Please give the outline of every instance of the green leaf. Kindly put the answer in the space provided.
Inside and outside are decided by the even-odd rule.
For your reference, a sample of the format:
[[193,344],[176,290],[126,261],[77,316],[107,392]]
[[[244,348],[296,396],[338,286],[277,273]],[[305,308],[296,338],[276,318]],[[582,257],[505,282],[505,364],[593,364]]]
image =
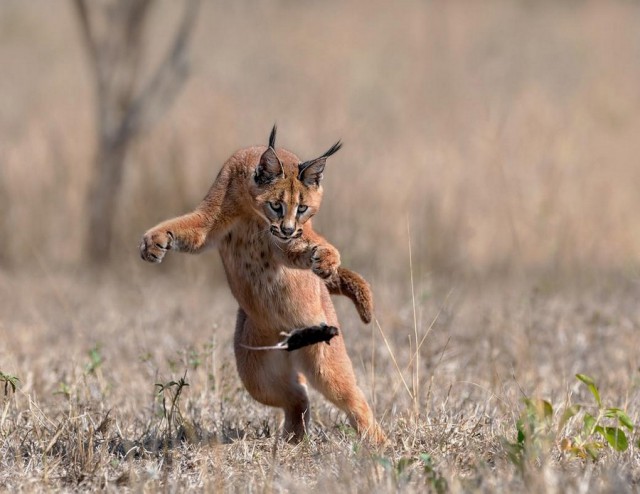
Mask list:
[[423,463],[425,467],[431,469],[433,465],[433,461],[431,456],[427,453],[422,453],[418,456]]
[[521,445],[523,445],[526,439],[526,433],[524,423],[522,419],[518,419],[516,423],[517,437],[517,443]]
[[610,445],[612,447],[617,451],[626,451],[628,447],[628,441],[622,429],[615,427],[605,427],[603,432],[597,431],[602,434]]
[[562,430],[565,425],[566,425],[567,421],[577,414],[580,410],[582,406],[575,404],[566,408],[559,422],[558,427],[558,431]]
[[576,374],[576,378],[585,383],[593,395],[599,407],[602,406],[600,397],[598,389],[593,379],[585,374]]
[[533,399],[525,398],[524,400],[526,411],[529,416],[533,418],[544,419],[551,417],[553,414],[553,408],[550,402],[542,399]]
[[633,431],[634,427],[633,423],[626,413],[622,410],[618,408],[608,408],[604,416],[607,418],[616,418],[620,423],[622,425],[628,429],[629,431]]
[[0,382],[4,382],[4,393],[6,397],[8,393],[8,389],[10,386],[14,394],[18,385],[19,385],[20,379],[16,376],[11,375],[0,372]]
[[572,446],[566,451],[569,453],[581,458],[585,458],[585,449],[581,446]]
[[406,469],[408,467],[415,462],[415,458],[405,457],[400,459],[399,459],[396,464],[396,473],[399,475],[403,473]]
[[594,461],[598,459],[599,454],[599,450],[603,447],[602,443],[596,442],[592,442],[584,444],[583,448],[584,450]]
[[553,408],[551,404],[547,401],[543,399],[536,398],[532,399],[526,398],[522,401],[524,401],[526,410],[529,415],[539,418],[547,418],[553,415]]
[[539,413],[540,412],[542,412],[542,416],[546,419],[547,418],[551,418],[553,415],[553,408],[550,402],[540,399],[542,400],[537,400],[537,405]]
[[596,426],[596,419],[591,415],[587,413],[586,412],[583,419],[584,425],[583,430],[586,435],[590,435],[593,434],[595,426]]
[[588,385],[595,385],[595,383],[593,379],[591,377],[584,374],[576,374],[576,378]]

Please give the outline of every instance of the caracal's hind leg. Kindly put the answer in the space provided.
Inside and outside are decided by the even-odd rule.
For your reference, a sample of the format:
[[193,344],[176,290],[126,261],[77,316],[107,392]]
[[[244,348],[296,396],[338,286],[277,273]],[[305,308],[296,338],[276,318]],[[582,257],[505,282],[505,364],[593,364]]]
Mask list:
[[305,379],[294,369],[291,354],[280,350],[262,351],[250,350],[241,345],[259,346],[276,343],[261,341],[257,332],[243,310],[239,308],[234,341],[236,361],[239,375],[246,389],[253,398],[262,404],[283,409],[285,416],[282,436],[295,442],[300,441],[307,432],[310,417],[309,404]]
[[340,333],[330,341],[330,346],[323,343],[304,348],[296,352],[301,366],[310,384],[319,391],[329,400],[346,413],[351,424],[361,436],[370,439],[375,443],[380,444],[385,441],[385,436],[375,419],[363,393],[357,385],[355,376],[351,362],[347,354],[342,335]]

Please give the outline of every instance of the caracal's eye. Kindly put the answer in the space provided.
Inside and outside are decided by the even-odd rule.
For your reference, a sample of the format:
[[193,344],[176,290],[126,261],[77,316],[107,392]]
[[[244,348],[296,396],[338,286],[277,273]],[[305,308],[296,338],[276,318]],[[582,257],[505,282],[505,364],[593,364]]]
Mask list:
[[308,207],[309,206],[303,205],[299,205],[297,209],[297,212],[300,214],[302,214],[307,211]]
[[280,215],[283,213],[283,208],[281,203],[277,202],[270,202],[268,203],[269,207],[277,214]]

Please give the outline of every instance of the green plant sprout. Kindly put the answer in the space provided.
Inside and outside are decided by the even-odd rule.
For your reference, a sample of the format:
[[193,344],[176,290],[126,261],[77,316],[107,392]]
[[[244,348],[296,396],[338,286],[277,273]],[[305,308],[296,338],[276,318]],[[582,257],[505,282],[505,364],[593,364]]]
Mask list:
[[549,451],[553,442],[553,407],[547,400],[523,398],[524,408],[515,424],[517,433],[515,443],[503,438],[503,443],[510,461],[523,473],[529,460],[539,458],[544,453]]
[[98,342],[88,351],[89,361],[85,367],[85,374],[95,374],[97,369],[102,365],[104,359],[101,353],[101,346]]
[[[586,405],[574,404],[567,406],[554,428],[554,409],[550,402],[542,399],[523,398],[524,407],[516,423],[516,440],[512,442],[503,437],[503,445],[511,462],[523,473],[530,460],[539,460],[544,454],[548,454],[561,436],[558,446],[560,450],[580,458],[589,458],[594,461],[598,459],[601,451],[609,447],[618,453],[628,450],[629,442],[624,428],[633,433],[634,425],[626,412],[619,408],[603,406],[598,387],[592,378],[584,374],[577,374],[576,378],[588,388],[595,400],[595,405]],[[571,419],[578,416],[579,412],[584,412],[582,416],[582,426],[576,435],[562,437],[562,433]]]
[[[567,408],[562,417],[559,426],[560,431],[569,419],[578,413],[581,409],[586,410],[582,418],[583,426],[580,432],[572,437],[566,437],[561,440],[560,449],[582,458],[590,458],[596,461],[599,456],[599,452],[609,446],[616,451],[621,452],[628,450],[629,443],[624,428],[630,432],[634,431],[634,425],[630,418],[622,409],[613,407],[604,407],[596,384],[592,378],[583,374],[577,374],[576,378],[585,384],[595,399],[595,406],[573,405]],[[586,409],[595,412],[590,413]]]
[[[173,431],[172,428],[175,421],[178,424],[183,422],[182,415],[179,408],[179,401],[183,389],[189,385],[186,381],[186,371],[185,375],[177,381],[172,380],[172,381],[165,383],[156,383],[155,385],[158,389],[156,397],[161,400],[163,416],[167,423],[167,437],[171,439]],[[170,404],[167,408],[167,396],[168,395]]]
[[18,377],[10,374],[6,374],[0,371],[0,383],[4,382],[4,395],[7,396],[10,388],[11,388],[13,393],[15,393],[20,381]]

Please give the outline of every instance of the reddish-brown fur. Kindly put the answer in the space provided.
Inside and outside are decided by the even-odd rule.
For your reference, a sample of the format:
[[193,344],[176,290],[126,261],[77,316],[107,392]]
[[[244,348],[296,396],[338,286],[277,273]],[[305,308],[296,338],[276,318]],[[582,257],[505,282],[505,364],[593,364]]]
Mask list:
[[239,375],[250,394],[259,402],[284,409],[285,415],[284,432],[297,441],[305,434],[309,419],[309,404],[306,388],[307,381],[347,414],[351,423],[359,433],[377,442],[384,441],[384,436],[359,388],[341,335],[334,337],[330,345],[318,344],[292,352],[249,350],[245,346],[270,346],[282,339],[280,332],[323,324],[339,327],[330,293],[345,294],[353,300],[364,322],[371,321],[372,299],[368,284],[358,274],[341,267],[339,252],[312,229],[311,217],[318,211],[322,197],[321,179],[326,157],[306,163],[308,169],[302,170],[298,157],[284,149],[258,146],[237,151],[224,165],[206,197],[192,213],[163,222],[146,232],[140,247],[143,259],[159,263],[168,249],[196,253],[209,244],[218,246],[231,290],[239,304],[234,346]]

